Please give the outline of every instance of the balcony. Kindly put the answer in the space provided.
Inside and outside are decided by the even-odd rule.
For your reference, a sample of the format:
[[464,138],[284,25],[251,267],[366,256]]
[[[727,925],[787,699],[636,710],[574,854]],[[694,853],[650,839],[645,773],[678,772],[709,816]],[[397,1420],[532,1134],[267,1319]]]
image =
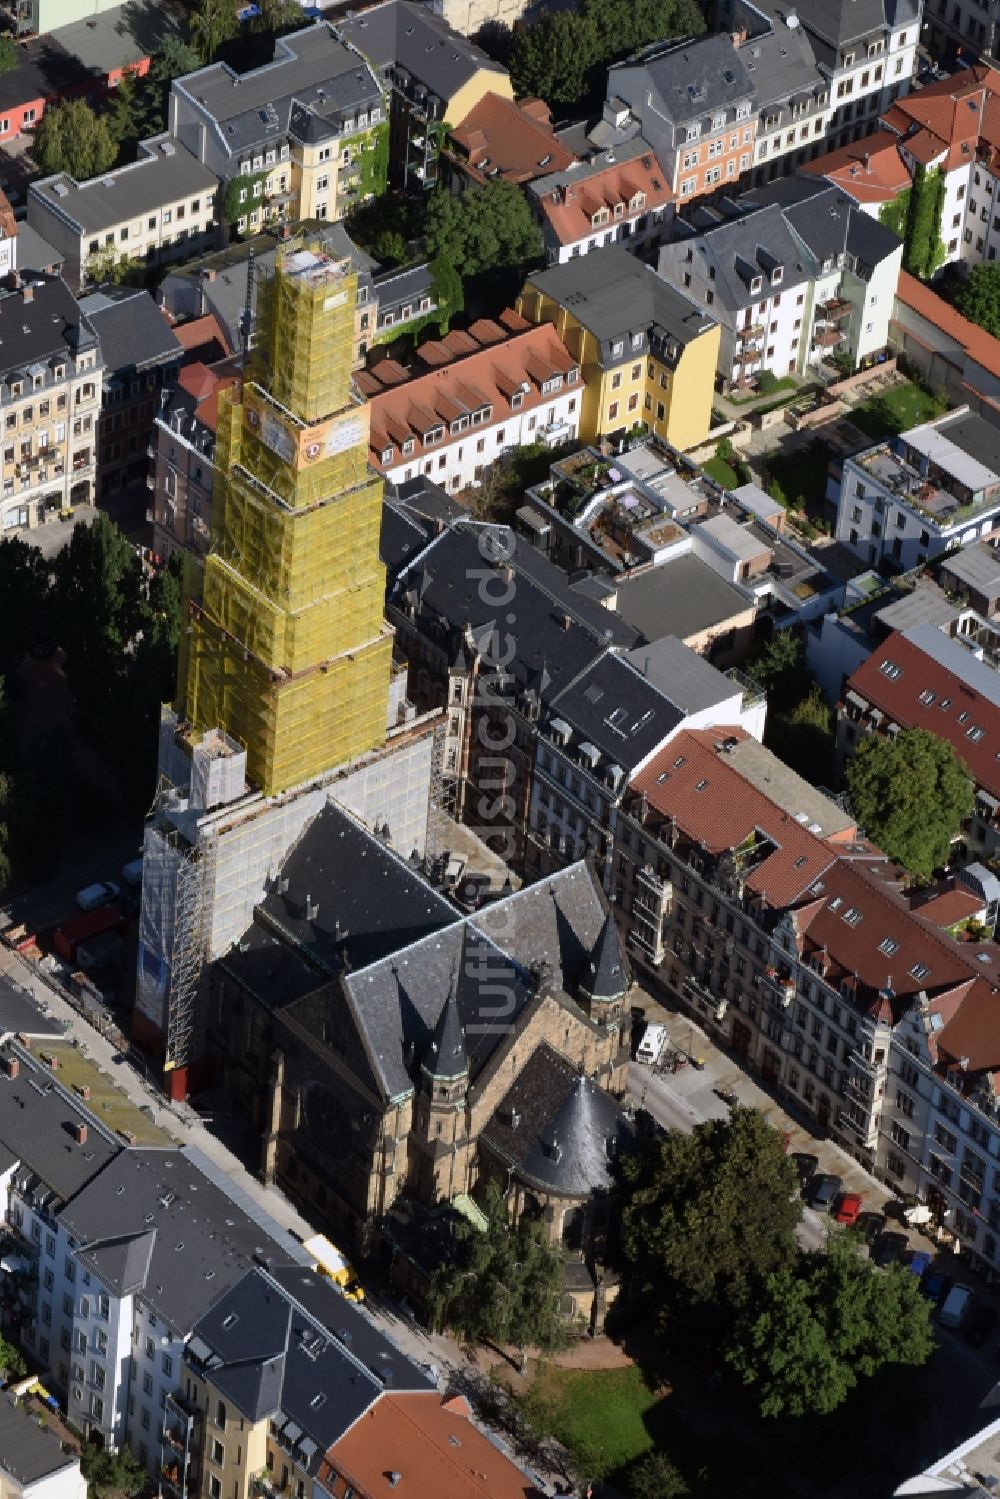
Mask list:
[[765,325],[761,322],[759,322],[736,329],[737,340],[744,343],[750,340],[758,340],[763,338],[766,330]]
[[834,326],[814,329],[813,342],[815,348],[835,348],[845,341],[845,334]]
[[761,346],[754,346],[750,348],[738,349],[734,354],[733,362],[735,366],[740,366],[757,362],[761,359],[763,352]]
[[850,301],[842,298],[832,298],[818,305],[817,311],[825,321],[839,321],[851,315],[853,305]]

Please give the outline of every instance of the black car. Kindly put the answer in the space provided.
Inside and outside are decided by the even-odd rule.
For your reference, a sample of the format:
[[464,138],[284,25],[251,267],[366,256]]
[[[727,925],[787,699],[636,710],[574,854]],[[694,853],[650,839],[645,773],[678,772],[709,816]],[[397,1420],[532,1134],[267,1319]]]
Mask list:
[[854,1226],[864,1239],[870,1251],[878,1239],[886,1229],[887,1221],[885,1215],[876,1211],[865,1211],[860,1214]]
[[998,1319],[998,1313],[994,1307],[985,1303],[978,1303],[973,1306],[965,1321],[964,1330],[965,1340],[970,1344],[977,1347],[983,1344],[993,1329]]
[[894,1264],[901,1263],[909,1247],[905,1234],[890,1231],[881,1233],[875,1245],[872,1257],[877,1265],[882,1268],[887,1268]]
[[821,1174],[811,1178],[809,1186],[809,1202],[814,1209],[821,1212],[830,1212],[842,1189],[842,1180],[838,1176],[830,1174]]
[[800,1190],[804,1191],[816,1172],[819,1164],[818,1157],[812,1154],[799,1152],[791,1155],[798,1175]]

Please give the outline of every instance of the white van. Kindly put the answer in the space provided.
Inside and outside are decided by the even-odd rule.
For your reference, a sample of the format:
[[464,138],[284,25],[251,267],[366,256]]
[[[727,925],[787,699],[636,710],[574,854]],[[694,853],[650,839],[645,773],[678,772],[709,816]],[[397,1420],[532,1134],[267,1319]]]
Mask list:
[[668,1040],[666,1027],[662,1024],[648,1022],[636,1052],[637,1060],[648,1065],[652,1065],[659,1061]]
[[108,882],[92,884],[78,891],[75,898],[78,908],[84,912],[90,912],[117,899],[120,894],[120,888],[115,882]]
[[948,1294],[939,1312],[939,1321],[944,1326],[954,1328],[960,1327],[966,1316],[974,1294],[972,1288],[965,1284],[956,1284]]

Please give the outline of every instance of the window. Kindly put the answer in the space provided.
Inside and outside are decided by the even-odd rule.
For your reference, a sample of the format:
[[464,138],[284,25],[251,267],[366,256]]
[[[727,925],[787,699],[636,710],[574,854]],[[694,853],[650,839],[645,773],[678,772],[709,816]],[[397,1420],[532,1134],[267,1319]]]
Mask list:
[[218,1466],[223,1466],[225,1462],[225,1450],[222,1442],[217,1439],[213,1439],[211,1459],[214,1464]]
[[891,1125],[890,1132],[891,1139],[905,1150],[908,1150],[910,1142],[910,1132],[894,1120]]
[[143,1376],[143,1389],[145,1394],[150,1395],[153,1393],[153,1379],[151,1374],[147,1371]]

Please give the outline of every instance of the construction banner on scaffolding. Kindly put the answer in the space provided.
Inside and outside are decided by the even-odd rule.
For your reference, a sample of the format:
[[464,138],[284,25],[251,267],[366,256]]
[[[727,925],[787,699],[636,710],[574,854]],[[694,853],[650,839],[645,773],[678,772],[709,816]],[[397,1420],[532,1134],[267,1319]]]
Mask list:
[[296,469],[339,454],[367,446],[368,434],[365,418],[360,409],[350,409],[311,424],[303,424],[277,410],[257,387],[251,385],[244,389],[244,404],[247,425],[263,444],[283,462]]

